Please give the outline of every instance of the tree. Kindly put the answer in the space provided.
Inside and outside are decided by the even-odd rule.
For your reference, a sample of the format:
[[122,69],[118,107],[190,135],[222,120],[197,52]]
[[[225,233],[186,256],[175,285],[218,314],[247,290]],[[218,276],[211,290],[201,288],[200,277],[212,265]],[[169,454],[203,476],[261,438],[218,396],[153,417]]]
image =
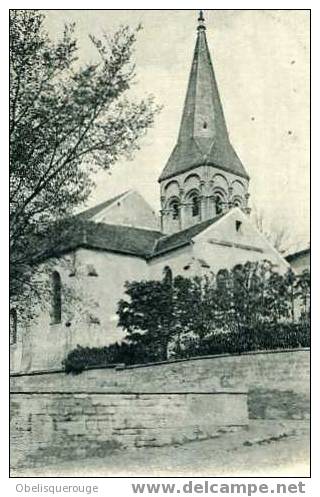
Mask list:
[[213,273],[202,277],[186,278],[179,276],[169,280],[165,277],[162,281],[126,282],[126,294],[128,298],[120,300],[118,308],[119,324],[127,333],[126,340],[144,350],[147,356],[155,360],[166,359],[169,346],[175,355],[179,357],[185,353],[193,355],[212,353],[212,350],[235,351],[256,350],[269,344],[285,344],[289,346],[297,341],[294,332],[297,322],[294,311],[296,302],[302,303],[303,314],[301,318],[308,328],[307,316],[310,291],[310,278],[307,272],[300,277],[289,270],[286,274],[279,274],[268,261],[253,262],[249,261],[242,265],[237,265],[231,271],[221,270],[216,277]]
[[172,291],[171,286],[165,278],[163,280],[155,281],[127,282],[125,286],[126,290],[125,292],[129,299],[127,300],[122,299],[119,303],[117,313],[119,317],[118,326],[123,327],[127,332],[126,340],[135,344],[142,344],[150,356],[152,356],[156,359],[161,360],[167,359],[167,353],[168,345],[175,332],[173,309]]
[[[290,270],[285,274],[277,274],[269,261],[253,262],[249,261],[242,265],[237,265],[230,271],[220,270],[217,277],[212,273],[203,277],[185,278],[181,276],[172,277],[172,273],[166,272],[162,281],[126,282],[126,298],[121,300],[118,307],[119,325],[128,333],[123,343],[100,348],[88,348],[78,347],[69,353],[64,363],[67,372],[80,372],[87,367],[100,365],[121,363],[130,364],[152,362],[166,359],[169,351],[172,358],[187,358],[212,354],[240,353],[259,350],[272,350],[310,346],[310,274],[307,270],[301,275],[296,275]],[[300,309],[300,316],[293,312],[296,303]]]
[[119,319],[118,325],[126,330],[127,334],[126,339],[131,343],[145,347],[147,355],[164,361],[167,357],[169,344],[174,346],[175,353],[179,350],[182,342],[190,333],[201,339],[212,331],[213,320],[212,315],[215,308],[213,304],[212,281],[208,278],[203,278],[196,277],[191,279],[178,276],[172,280],[165,274],[163,280],[155,281],[127,282],[125,287],[128,299],[120,299],[117,312]]
[[205,312],[204,298],[205,292],[203,291],[204,281],[200,278],[185,278],[181,276],[177,276],[173,281],[173,286],[172,290],[173,294],[173,317],[172,324],[176,330],[174,335],[178,335],[178,343],[180,346],[180,338],[191,330],[196,330],[196,332],[199,336],[203,336],[205,334],[206,326],[206,321],[204,320]]
[[91,35],[91,40],[97,51],[99,62],[79,67],[77,60],[78,47],[74,35],[74,25],[66,25],[60,40],[55,43],[50,40],[44,28],[44,14],[35,10],[12,10],[10,16],[10,251],[10,296],[20,300],[36,288],[33,284],[37,277],[38,249],[49,236],[52,242],[65,226],[66,220],[88,197],[94,185],[93,174],[99,169],[108,170],[122,156],[130,158],[139,147],[139,140],[153,123],[155,114],[159,109],[154,105],[152,97],[137,101],[129,101],[125,94],[135,79],[135,68],[132,61],[137,31],[122,26],[111,38],[106,36],[102,41]]
[[305,269],[299,276],[296,283],[295,288],[295,296],[298,300],[299,304],[300,319],[306,321],[310,321],[310,315],[311,307],[310,309],[311,286],[311,277],[309,269]]
[[292,245],[293,243],[290,236],[290,233],[287,227],[284,226],[280,227],[274,223],[268,223],[264,212],[260,210],[253,206],[252,213],[252,217],[253,221],[257,228],[265,237],[278,252],[282,254],[286,254]]

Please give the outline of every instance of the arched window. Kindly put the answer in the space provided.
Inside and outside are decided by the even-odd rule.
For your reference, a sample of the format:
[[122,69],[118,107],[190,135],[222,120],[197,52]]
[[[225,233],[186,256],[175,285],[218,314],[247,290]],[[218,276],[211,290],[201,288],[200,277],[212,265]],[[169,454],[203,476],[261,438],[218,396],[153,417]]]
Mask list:
[[17,341],[17,313],[16,309],[11,309],[10,312],[10,345],[12,345],[16,343]]
[[163,278],[165,283],[169,285],[173,284],[172,283],[173,275],[171,268],[169,266],[165,266],[163,270]]
[[223,199],[221,195],[222,194],[217,193],[215,196],[215,205],[216,215],[218,215],[222,213],[223,211]]
[[226,288],[227,288],[228,283],[229,275],[228,271],[225,269],[221,269],[217,274],[216,281],[217,279],[217,289],[219,290],[223,290]]
[[56,271],[54,271],[52,275],[52,309],[51,314],[52,320],[52,324],[56,324],[61,323],[61,279],[60,274]]
[[233,206],[235,207],[239,207],[240,208],[242,204],[240,199],[235,199],[233,202]]
[[171,208],[172,215],[172,219],[174,220],[178,220],[179,218],[179,202],[177,199],[173,199],[175,200],[172,200],[169,206],[170,210]]
[[192,217],[198,217],[200,214],[200,202],[199,195],[197,191],[191,191],[188,196],[188,200],[191,204],[191,209]]
[[234,266],[233,271],[233,280],[234,290],[237,292],[239,292],[243,290],[244,286],[244,279],[245,275],[244,272],[244,268],[241,264],[237,264],[239,265]]
[[194,217],[198,216],[200,211],[199,206],[199,197],[196,195],[195,194],[192,198],[192,216]]

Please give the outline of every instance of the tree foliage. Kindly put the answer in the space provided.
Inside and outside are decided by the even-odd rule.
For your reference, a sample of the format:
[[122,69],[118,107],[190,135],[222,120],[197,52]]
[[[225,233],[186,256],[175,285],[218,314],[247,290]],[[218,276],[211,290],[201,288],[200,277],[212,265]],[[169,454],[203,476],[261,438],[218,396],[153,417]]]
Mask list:
[[[37,259],[37,247],[45,239],[61,232],[62,228],[59,223],[87,199],[94,185],[93,175],[99,168],[107,170],[123,157],[131,158],[139,146],[139,140],[151,125],[158,110],[151,96],[136,102],[128,100],[127,93],[135,78],[133,59],[137,31],[122,26],[112,37],[105,36],[101,41],[91,35],[91,40],[97,51],[99,62],[79,66],[77,42],[74,35],[74,24],[66,25],[58,42],[52,42],[44,28],[44,14],[35,10],[11,10],[10,22],[10,257],[11,294],[17,297],[31,286],[33,270]],[[47,232],[54,221],[55,229]]]
[[282,226],[278,224],[279,219],[268,222],[267,216],[264,211],[259,209],[255,206],[253,206],[252,213],[252,219],[256,227],[264,236],[275,249],[282,254],[286,254],[295,244],[292,238],[292,235],[290,231],[287,226]]
[[172,325],[173,319],[175,318],[172,297],[173,297],[171,284],[168,284],[166,280],[161,281],[154,281],[134,282],[126,284],[126,292],[130,297],[130,302],[121,299],[119,306],[119,326],[124,327],[128,333],[129,338],[131,342],[141,342],[145,348],[154,351],[159,358],[165,359],[167,352],[167,346],[175,331]]
[[100,348],[85,348],[79,346],[68,354],[63,364],[67,372],[79,373],[87,367],[97,367],[119,363],[132,364],[153,362],[165,360],[169,357],[181,358],[228,353],[242,353],[250,351],[305,347],[310,346],[310,273],[306,270],[299,276],[290,271],[282,275],[276,272],[270,263],[266,261],[262,263],[247,262],[243,265],[237,265],[230,271],[222,270],[216,275],[212,274],[203,277],[187,278],[180,276],[173,278],[165,277],[158,281],[126,282],[126,297],[120,301],[118,306],[119,324],[127,333],[125,341]]
[[159,343],[163,344],[157,358],[166,360],[169,346],[173,347],[176,354],[180,355],[186,343],[196,343],[200,344],[214,336],[230,333],[249,341],[249,334],[259,340],[259,330],[276,329],[295,324],[299,319],[308,324],[309,312],[310,277],[308,270],[298,277],[290,270],[284,275],[277,273],[270,263],[266,261],[262,263],[247,262],[243,265],[237,265],[230,271],[223,270],[218,273],[189,279],[179,276],[174,278],[169,286],[165,279],[160,281],[127,282],[126,287],[127,298],[120,301],[118,306],[119,324],[127,333],[126,340],[132,343],[141,343],[147,348]]

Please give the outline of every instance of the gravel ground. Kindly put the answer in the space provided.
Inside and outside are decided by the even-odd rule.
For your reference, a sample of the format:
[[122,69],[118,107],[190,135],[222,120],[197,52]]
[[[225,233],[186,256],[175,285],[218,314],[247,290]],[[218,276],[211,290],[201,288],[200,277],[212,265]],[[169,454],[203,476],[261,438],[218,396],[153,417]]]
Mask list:
[[209,477],[222,476],[243,476],[250,477],[254,476],[305,477],[309,476],[309,422],[303,421],[251,421],[249,428],[233,433],[227,433],[213,439],[191,442],[183,445],[155,448],[139,449],[133,452],[117,452],[106,458],[63,462],[58,465],[14,472],[11,476],[80,476],[84,477],[103,476],[109,477],[120,476],[205,476]]

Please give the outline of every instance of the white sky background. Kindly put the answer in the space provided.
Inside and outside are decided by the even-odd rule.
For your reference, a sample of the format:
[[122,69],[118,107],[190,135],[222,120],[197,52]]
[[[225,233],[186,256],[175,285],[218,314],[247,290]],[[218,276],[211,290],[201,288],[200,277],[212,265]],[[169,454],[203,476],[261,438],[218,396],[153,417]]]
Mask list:
[[[205,10],[208,41],[231,141],[250,176],[251,203],[264,212],[266,220],[277,229],[286,228],[291,235],[293,248],[306,245],[309,239],[309,12],[302,10],[258,10],[260,11]],[[113,167],[111,176],[103,171],[96,176],[97,187],[87,203],[89,207],[131,188],[138,190],[155,209],[159,209],[159,185],[157,180],[176,142],[195,42],[198,11],[168,10],[52,10],[46,12],[46,27],[53,38],[61,33],[65,22],[76,22],[76,33],[79,43],[79,56],[83,64],[97,59],[96,50],[87,36],[91,33],[98,37],[104,32],[111,33],[121,24],[128,24],[133,27],[141,23],[144,29],[138,33],[135,55],[137,78],[134,94],[142,97],[151,93],[164,108],[157,117],[154,128],[149,130],[132,162],[121,161]]]

